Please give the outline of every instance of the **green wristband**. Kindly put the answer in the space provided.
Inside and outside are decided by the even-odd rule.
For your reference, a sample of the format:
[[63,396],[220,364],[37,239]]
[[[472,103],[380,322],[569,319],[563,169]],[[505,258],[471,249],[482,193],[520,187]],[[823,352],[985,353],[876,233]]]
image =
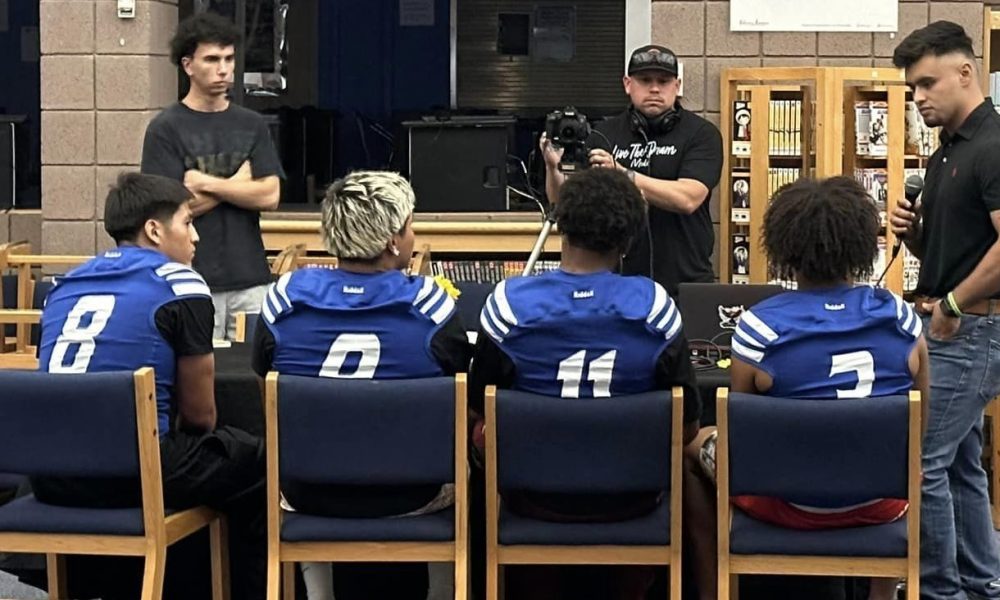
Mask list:
[[953,292],[949,292],[945,297],[945,300],[952,314],[957,317],[964,316],[960,309],[956,300],[955,300]]

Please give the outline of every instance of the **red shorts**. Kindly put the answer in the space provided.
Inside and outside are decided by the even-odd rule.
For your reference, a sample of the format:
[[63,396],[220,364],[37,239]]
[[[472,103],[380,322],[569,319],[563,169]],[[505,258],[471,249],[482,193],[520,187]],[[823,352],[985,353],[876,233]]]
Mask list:
[[754,518],[766,522],[791,529],[814,530],[868,526],[893,522],[905,515],[909,502],[899,499],[881,499],[855,507],[833,511],[800,507],[776,498],[756,496],[736,496],[731,498],[732,504]]

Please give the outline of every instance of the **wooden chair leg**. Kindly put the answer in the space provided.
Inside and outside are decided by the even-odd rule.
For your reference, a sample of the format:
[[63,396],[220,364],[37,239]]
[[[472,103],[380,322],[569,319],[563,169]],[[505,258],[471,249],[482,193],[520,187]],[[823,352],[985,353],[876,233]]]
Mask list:
[[468,564],[466,557],[463,556],[454,562],[454,596],[455,600],[467,600],[470,594],[469,589]]
[[295,600],[295,585],[296,581],[295,576],[296,563],[292,562],[284,562],[282,565],[282,600]]
[[162,600],[163,585],[165,573],[166,551],[166,547],[152,547],[147,552],[145,556],[145,563],[141,596],[141,600]]
[[65,570],[65,563],[63,555],[53,554],[46,554],[46,561],[48,592],[48,598],[51,600],[66,600],[68,597]]
[[280,600],[280,591],[281,567],[278,554],[274,552],[268,552],[267,563],[266,600]]
[[486,600],[497,600],[500,598],[499,567],[495,554],[488,551],[486,570]]
[[670,600],[682,600],[682,570],[680,564],[671,564],[669,568],[670,585],[669,594]]
[[210,524],[210,536],[212,583],[212,600],[230,600],[230,572],[228,546],[228,536],[226,520],[224,516],[220,516]]

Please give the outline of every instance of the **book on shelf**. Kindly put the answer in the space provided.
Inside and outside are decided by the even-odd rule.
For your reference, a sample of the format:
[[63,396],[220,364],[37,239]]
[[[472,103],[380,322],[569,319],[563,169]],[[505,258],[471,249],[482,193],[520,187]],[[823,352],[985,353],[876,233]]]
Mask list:
[[741,157],[749,157],[751,153],[751,120],[752,116],[750,102],[743,100],[736,100],[733,105],[733,129],[732,154]]
[[904,293],[912,292],[916,289],[918,281],[920,268],[920,260],[912,254],[904,244],[901,251],[903,260],[903,289]]
[[750,221],[750,179],[749,174],[734,174],[732,178],[732,208],[731,219],[733,223],[748,224]]
[[[526,261],[496,260],[439,260],[431,262],[431,273],[435,276],[442,276],[457,284],[464,282],[495,284],[507,278],[521,275],[526,265]],[[538,274],[558,269],[560,265],[559,260],[540,260],[535,263],[533,273]]]
[[938,137],[935,129],[927,126],[919,112],[915,102],[907,101],[905,111],[905,154],[913,156],[930,156],[936,149],[938,142]]
[[856,144],[855,151],[858,156],[885,157],[888,153],[888,103],[884,101],[856,101],[855,106],[855,134]]
[[768,198],[771,198],[782,186],[795,182],[800,176],[800,169],[791,167],[773,167],[768,169]]
[[855,179],[865,188],[873,202],[879,215],[881,225],[885,228],[887,215],[888,183],[888,171],[883,168],[857,168],[854,174]]
[[750,257],[749,236],[742,234],[737,234],[732,236],[732,279],[733,283],[749,283],[749,277],[750,273],[749,268]]
[[769,153],[773,156],[797,156],[801,154],[801,118],[802,100],[771,100],[769,104]]

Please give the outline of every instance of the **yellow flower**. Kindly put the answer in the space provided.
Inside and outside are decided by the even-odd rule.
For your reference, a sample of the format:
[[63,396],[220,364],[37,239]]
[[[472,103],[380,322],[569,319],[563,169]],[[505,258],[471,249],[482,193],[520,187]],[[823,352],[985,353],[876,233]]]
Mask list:
[[461,295],[461,291],[454,285],[452,281],[442,275],[435,275],[434,279],[448,294],[453,299],[457,298]]

